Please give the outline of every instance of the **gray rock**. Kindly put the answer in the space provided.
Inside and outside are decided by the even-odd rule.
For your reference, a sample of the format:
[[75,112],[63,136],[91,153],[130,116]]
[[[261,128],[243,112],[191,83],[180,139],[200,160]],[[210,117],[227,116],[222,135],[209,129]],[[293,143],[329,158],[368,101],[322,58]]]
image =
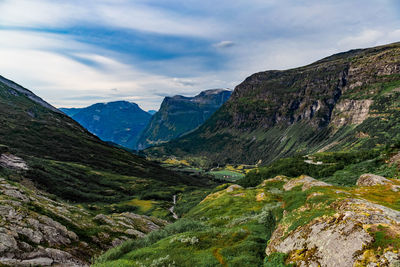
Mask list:
[[114,226],[117,224],[109,217],[103,214],[99,214],[95,216],[93,220],[99,222],[99,223],[108,224]]
[[43,235],[41,232],[32,230],[31,228],[20,227],[16,227],[15,230],[18,233],[24,235],[30,239],[30,241],[36,244],[40,244],[40,243],[43,239]]
[[[362,226],[353,221],[349,220],[340,223],[325,221],[316,222],[305,228],[301,228],[291,234],[278,245],[273,247],[273,250],[285,253],[296,251],[303,250],[306,255],[309,262],[315,265],[326,266],[352,266],[358,251],[362,250],[363,247],[371,243],[373,239],[362,227]],[[272,247],[269,247],[268,253],[272,252]]]
[[145,236],[145,234],[141,232],[134,229],[128,229],[124,232],[129,235],[134,236],[141,238]]
[[[300,227],[293,231],[286,233],[285,227],[281,225],[275,230],[270,240],[266,250],[267,255],[273,252],[279,252],[286,253],[296,258],[297,253],[302,255],[294,262],[299,266],[311,266],[315,265],[332,267],[341,266],[352,266],[358,260],[360,260],[363,250],[367,249],[374,239],[363,227],[365,225],[396,225],[400,223],[400,212],[362,199],[345,199],[330,206],[338,211],[334,216],[317,218],[308,224]],[[397,260],[397,255],[388,252],[385,264],[392,261],[394,265]],[[284,214],[284,216],[290,216],[290,214]],[[302,260],[307,258],[307,262]]]
[[1,190],[2,193],[10,197],[18,199],[22,201],[23,202],[29,202],[29,198],[27,197],[18,190]]
[[242,186],[235,184],[234,184],[230,186],[225,190],[228,192],[232,192],[238,189],[244,188]]
[[362,174],[357,181],[356,185],[359,186],[372,186],[379,185],[392,184],[392,182],[384,177],[372,174]]
[[112,240],[112,246],[115,247],[121,245],[123,242],[124,241],[118,238],[114,238],[116,239]]
[[52,265],[54,261],[50,258],[44,257],[39,257],[41,258],[37,258],[28,260],[24,260],[20,262],[20,265],[25,266],[50,266]]
[[13,236],[7,233],[0,233],[0,255],[4,253],[5,252],[18,250],[17,242]]
[[5,154],[1,154],[0,159],[0,166],[2,166],[6,168],[10,168],[17,169],[27,170],[29,169],[27,164],[26,163],[23,159],[16,156],[8,153],[3,153]]
[[286,191],[292,190],[295,186],[296,187],[300,185],[304,185],[302,187],[302,191],[304,191],[314,187],[333,186],[329,184],[322,181],[317,180],[309,176],[303,175],[298,178],[290,180],[283,186],[283,189]]

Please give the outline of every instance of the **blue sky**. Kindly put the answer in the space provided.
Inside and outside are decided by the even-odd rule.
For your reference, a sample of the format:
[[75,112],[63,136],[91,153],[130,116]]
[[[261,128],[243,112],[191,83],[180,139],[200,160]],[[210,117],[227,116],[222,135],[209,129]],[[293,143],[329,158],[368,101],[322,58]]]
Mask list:
[[209,1],[181,0],[138,0],[134,1],[118,0],[77,1],[47,0],[0,0],[0,74],[28,88],[57,107],[82,107],[98,102],[104,102],[124,99],[138,103],[143,109],[157,109],[164,96],[178,94],[193,95],[205,89],[216,88],[233,88],[252,73],[272,69],[285,69],[304,65],[334,53],[359,48],[400,41],[400,3],[395,0],[232,0]]

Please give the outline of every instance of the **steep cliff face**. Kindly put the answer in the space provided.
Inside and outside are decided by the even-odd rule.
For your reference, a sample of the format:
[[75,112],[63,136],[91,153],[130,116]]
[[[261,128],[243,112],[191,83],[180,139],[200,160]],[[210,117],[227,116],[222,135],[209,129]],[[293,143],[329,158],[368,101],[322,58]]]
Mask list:
[[222,89],[212,89],[201,92],[198,96],[192,97],[186,97],[178,95],[171,97],[166,97],[161,105],[160,109],[152,118],[149,124],[140,136],[138,143],[139,149],[143,149],[149,146],[167,142],[168,141],[183,135],[193,130],[202,124],[224,103],[227,101],[231,94],[231,91]]
[[[283,71],[267,71],[254,74],[236,87],[230,99],[199,129],[175,141],[148,151],[153,154],[164,153],[179,156],[189,155],[204,156],[219,162],[241,162],[254,163],[261,160],[265,163],[280,157],[287,156],[297,153],[310,153],[325,148],[333,149],[343,147],[366,146],[370,148],[383,142],[381,131],[375,127],[395,129],[398,124],[400,76],[400,43],[361,50],[354,50],[329,57],[304,67]],[[399,135],[393,131],[385,135],[388,142]],[[361,132],[371,137],[360,140],[356,136]]]

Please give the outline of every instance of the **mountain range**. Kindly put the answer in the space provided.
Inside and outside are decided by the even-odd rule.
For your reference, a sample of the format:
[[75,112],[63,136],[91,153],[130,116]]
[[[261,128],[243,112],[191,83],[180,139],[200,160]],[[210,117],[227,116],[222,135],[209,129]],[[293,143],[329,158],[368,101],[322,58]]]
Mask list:
[[[155,145],[144,150],[142,157],[100,139],[67,115],[74,117],[84,111],[75,109],[60,111],[27,89],[0,76],[0,265],[11,266],[184,266],[254,266],[275,267],[298,266],[400,266],[400,42],[366,49],[359,49],[337,54],[300,68],[259,72],[248,77],[231,92],[224,90],[209,90],[191,98],[178,96],[165,99],[159,111],[151,117],[145,112],[150,123],[143,133],[142,146]],[[134,103],[119,102],[92,106],[84,117],[91,123],[118,110],[138,110]],[[240,172],[244,175],[233,181],[227,171]],[[222,176],[214,176],[214,172],[222,172]],[[128,127],[123,121],[118,127]]]
[[164,98],[159,111],[151,110],[147,112],[143,111],[137,104],[125,101],[120,101],[105,103],[98,103],[85,108],[60,108],[60,110],[78,122],[90,132],[94,134],[104,141],[108,141],[133,150],[141,150],[149,146],[163,143],[183,135],[195,129],[203,123],[224,103],[230,98],[231,91],[224,89],[213,89],[202,91],[199,95],[192,97],[186,97],[179,95]]
[[398,93],[400,88],[399,75],[400,58],[399,54],[400,44],[394,44],[367,49],[360,49],[334,55],[303,67],[282,71],[277,70],[261,72],[252,75],[236,87],[230,99],[208,120],[196,130],[178,139],[148,150],[149,155],[197,156],[207,158],[210,162],[229,163],[268,164],[277,159],[297,154],[306,154],[320,151],[355,150],[370,148],[392,143],[400,139]]

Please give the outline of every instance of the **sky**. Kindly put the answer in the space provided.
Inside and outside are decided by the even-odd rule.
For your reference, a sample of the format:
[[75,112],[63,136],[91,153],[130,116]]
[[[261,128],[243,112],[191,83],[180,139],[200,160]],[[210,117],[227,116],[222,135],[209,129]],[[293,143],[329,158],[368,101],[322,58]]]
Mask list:
[[99,102],[125,100],[137,103],[145,110],[158,109],[164,97],[179,94],[187,96],[197,95],[202,90],[216,88],[233,88],[254,72],[276,69],[286,69],[305,65],[334,53],[400,41],[400,1],[396,0],[197,0],[84,0],[0,0],[0,75],[12,80],[29,89],[56,107],[83,107]]

